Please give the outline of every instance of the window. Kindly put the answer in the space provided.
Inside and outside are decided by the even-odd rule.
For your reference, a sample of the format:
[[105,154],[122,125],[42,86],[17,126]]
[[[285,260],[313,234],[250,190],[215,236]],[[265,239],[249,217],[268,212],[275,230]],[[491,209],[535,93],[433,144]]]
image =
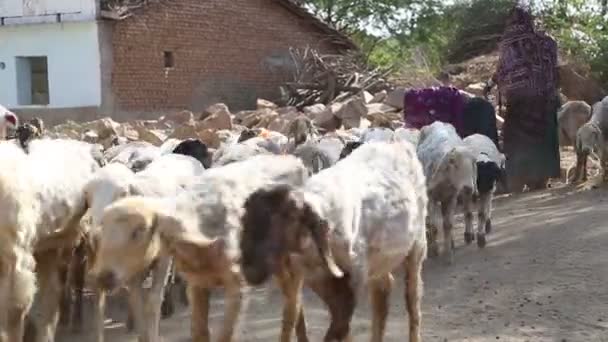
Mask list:
[[163,55],[164,57],[164,67],[167,68],[173,68],[174,66],[174,59],[173,52],[169,51],[164,51]]
[[50,96],[49,92],[48,69],[47,56],[43,56],[41,57],[17,57],[16,63],[17,79],[17,89],[18,101],[20,105],[48,105]]

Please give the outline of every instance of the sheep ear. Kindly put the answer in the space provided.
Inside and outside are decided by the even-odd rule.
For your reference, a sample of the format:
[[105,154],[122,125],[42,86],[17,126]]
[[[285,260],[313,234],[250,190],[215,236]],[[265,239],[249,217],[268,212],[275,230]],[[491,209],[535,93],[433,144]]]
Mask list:
[[224,240],[216,238],[211,240],[189,236],[175,241],[171,249],[171,254],[184,266],[193,270],[204,268],[207,269],[214,266],[214,263],[218,263],[222,260],[221,256],[225,247]]
[[320,219],[312,210],[308,204],[304,204],[303,211],[305,220],[309,221],[307,225],[309,227],[312,238],[316,245],[319,253],[328,269],[333,276],[337,278],[340,278],[344,276],[344,272],[339,267],[336,263],[330,248],[329,239],[329,227],[326,221]]

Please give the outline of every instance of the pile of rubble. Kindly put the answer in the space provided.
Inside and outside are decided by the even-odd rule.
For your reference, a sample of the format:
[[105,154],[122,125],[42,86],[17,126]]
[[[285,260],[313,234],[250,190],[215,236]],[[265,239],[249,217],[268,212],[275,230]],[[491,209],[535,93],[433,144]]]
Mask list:
[[47,132],[48,136],[56,138],[72,138],[100,144],[107,148],[119,143],[129,141],[145,141],[157,146],[170,138],[182,139],[199,138],[211,148],[218,148],[224,137],[223,131],[234,131],[239,132],[246,128],[263,128],[287,134],[289,125],[293,120],[302,115],[309,117],[322,130],[327,132],[335,130],[343,126],[347,129],[353,127],[389,127],[396,128],[403,125],[402,113],[405,88],[399,88],[390,92],[382,91],[373,95],[364,91],[342,102],[336,102],[328,106],[320,104],[304,107],[301,111],[294,107],[280,107],[273,103],[262,99],[258,100],[257,109],[232,113],[226,105],[220,103],[211,106],[198,116],[188,110],[165,115],[156,120],[138,120],[120,123],[108,117],[85,123],[78,123],[71,121],[50,128]]

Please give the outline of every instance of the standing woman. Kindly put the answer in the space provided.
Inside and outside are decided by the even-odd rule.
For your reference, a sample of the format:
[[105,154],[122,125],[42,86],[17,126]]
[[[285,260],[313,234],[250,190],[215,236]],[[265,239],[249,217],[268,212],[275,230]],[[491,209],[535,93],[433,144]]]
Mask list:
[[503,150],[507,158],[506,169],[510,190],[520,192],[526,184],[530,190],[535,190],[545,188],[549,179],[560,176],[560,162],[557,126],[557,112],[560,106],[560,100],[558,87],[559,77],[557,62],[557,43],[544,32],[535,30],[533,16],[522,7],[515,7],[511,12],[507,27],[500,43],[498,69],[486,87],[486,93],[496,84],[501,95],[506,98],[507,109],[503,132],[504,143]]

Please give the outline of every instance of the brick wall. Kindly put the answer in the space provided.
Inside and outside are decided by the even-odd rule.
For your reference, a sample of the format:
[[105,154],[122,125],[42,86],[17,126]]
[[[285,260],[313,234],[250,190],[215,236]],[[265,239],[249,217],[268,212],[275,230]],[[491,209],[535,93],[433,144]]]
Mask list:
[[[257,97],[273,99],[279,95],[278,86],[287,78],[289,65],[288,47],[292,46],[301,47],[308,45],[330,52],[335,52],[335,47],[326,43],[326,36],[309,22],[271,0],[173,0],[160,4],[151,4],[131,18],[113,24],[111,49],[113,53],[111,89],[112,107],[115,112],[156,112],[166,110],[189,109],[197,111],[215,102],[225,102],[233,110],[245,109],[253,107]],[[173,53],[174,67],[167,70],[164,66],[164,50]]]

